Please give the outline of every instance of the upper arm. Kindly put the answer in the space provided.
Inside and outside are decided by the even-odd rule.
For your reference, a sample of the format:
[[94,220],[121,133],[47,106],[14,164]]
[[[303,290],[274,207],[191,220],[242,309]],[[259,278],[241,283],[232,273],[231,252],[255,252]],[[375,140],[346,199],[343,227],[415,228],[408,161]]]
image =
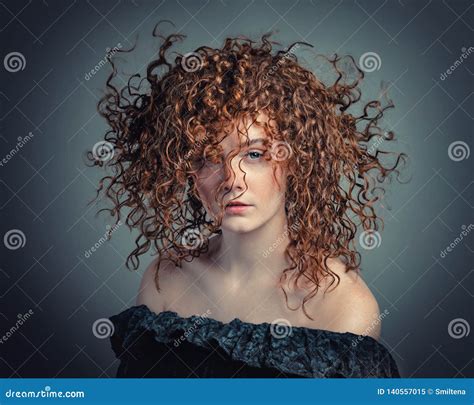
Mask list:
[[157,258],[147,267],[143,275],[138,292],[136,301],[136,305],[145,305],[153,311],[157,313],[161,312],[165,310],[165,293],[161,285],[161,275],[164,271],[160,268],[160,291],[158,291],[155,280],[156,274],[156,270]]

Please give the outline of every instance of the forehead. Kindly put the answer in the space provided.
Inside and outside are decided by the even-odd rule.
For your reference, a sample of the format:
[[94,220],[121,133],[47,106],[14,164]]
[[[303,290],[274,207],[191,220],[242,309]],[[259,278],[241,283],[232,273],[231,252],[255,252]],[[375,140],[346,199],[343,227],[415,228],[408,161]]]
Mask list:
[[247,142],[251,145],[263,144],[264,141],[268,139],[268,137],[263,127],[263,126],[266,121],[266,117],[261,113],[256,120],[243,119],[235,123],[232,129],[225,132],[229,134],[220,142],[220,144],[224,150],[236,148],[240,146],[245,146]]

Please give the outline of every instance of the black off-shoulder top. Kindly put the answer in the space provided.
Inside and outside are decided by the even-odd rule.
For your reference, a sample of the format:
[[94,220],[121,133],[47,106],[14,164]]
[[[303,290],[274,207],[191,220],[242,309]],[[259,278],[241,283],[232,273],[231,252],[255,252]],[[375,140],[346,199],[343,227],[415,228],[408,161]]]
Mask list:
[[254,377],[362,378],[367,377],[400,378],[396,363],[387,349],[372,337],[303,327],[288,327],[266,323],[255,324],[241,321],[237,317],[228,324],[209,317],[197,316],[183,317],[172,311],[164,311],[157,314],[144,305],[139,304],[109,318],[115,328],[110,338],[112,348],[120,362],[116,377],[162,377],[175,378],[198,377],[219,378]]

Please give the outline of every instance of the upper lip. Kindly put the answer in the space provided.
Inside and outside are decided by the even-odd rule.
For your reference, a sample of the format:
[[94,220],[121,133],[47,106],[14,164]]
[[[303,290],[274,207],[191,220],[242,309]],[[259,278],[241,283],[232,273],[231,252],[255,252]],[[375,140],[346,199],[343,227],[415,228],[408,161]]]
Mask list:
[[232,201],[227,204],[226,205],[226,206],[237,205],[250,205],[248,204],[247,204],[241,201],[235,200],[237,201]]

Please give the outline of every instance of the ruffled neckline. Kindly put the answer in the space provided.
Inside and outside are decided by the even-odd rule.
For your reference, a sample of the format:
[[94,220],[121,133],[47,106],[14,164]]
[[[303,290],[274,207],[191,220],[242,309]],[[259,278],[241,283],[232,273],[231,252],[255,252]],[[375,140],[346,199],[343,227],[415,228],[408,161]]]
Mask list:
[[[151,333],[155,341],[167,344],[173,344],[179,339],[203,348],[208,348],[216,345],[234,360],[242,361],[253,367],[268,367],[275,368],[285,373],[292,373],[308,377],[388,377],[399,376],[395,361],[385,347],[371,336],[359,335],[349,332],[340,332],[297,326],[274,325],[268,322],[256,323],[245,322],[238,318],[225,322],[206,316],[197,315],[181,316],[176,312],[168,310],[156,313],[144,305],[133,306],[110,318],[114,325],[114,333],[111,337],[112,347],[118,358],[127,352],[130,347],[147,332]],[[136,355],[147,355],[136,351]]]

